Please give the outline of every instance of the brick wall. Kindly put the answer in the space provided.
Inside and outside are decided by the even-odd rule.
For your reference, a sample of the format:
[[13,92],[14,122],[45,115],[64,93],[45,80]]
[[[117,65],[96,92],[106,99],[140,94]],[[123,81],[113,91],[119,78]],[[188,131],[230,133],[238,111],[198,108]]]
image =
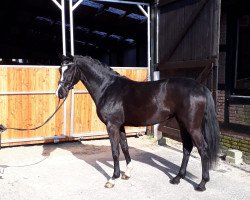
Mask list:
[[229,108],[229,122],[231,123],[245,125],[250,126],[250,105],[230,105]]
[[217,117],[219,122],[224,122],[224,115],[225,105],[224,107],[225,103],[225,92],[222,90],[218,90],[217,93]]
[[[243,125],[250,126],[250,105],[239,105],[235,104],[237,105],[230,105],[229,108],[229,121],[230,123]],[[218,90],[217,93],[217,117],[219,122],[224,122],[225,98],[225,92],[222,90]],[[250,130],[249,131],[250,133]]]
[[[223,130],[222,128],[221,133],[221,147],[223,152],[225,152],[229,149],[236,149],[242,151],[243,155],[243,161],[248,164],[250,164],[250,136],[247,134],[237,133],[230,130]],[[230,105],[229,108],[229,119],[230,123],[245,125],[250,126],[250,105]],[[223,123],[224,121],[225,99],[225,92],[222,90],[218,90],[217,95],[217,115],[218,121]],[[249,132],[250,134],[250,129]]]
[[243,161],[248,164],[250,164],[250,140],[249,136],[238,135],[237,133],[233,133],[230,131],[222,131],[221,136],[221,148],[223,152],[225,152],[229,149],[236,149],[242,151],[243,155]]

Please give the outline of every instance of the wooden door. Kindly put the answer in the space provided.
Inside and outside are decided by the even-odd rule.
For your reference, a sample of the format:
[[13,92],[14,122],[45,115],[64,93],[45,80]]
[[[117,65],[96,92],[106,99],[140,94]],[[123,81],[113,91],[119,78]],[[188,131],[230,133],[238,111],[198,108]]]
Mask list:
[[[217,77],[217,72],[219,48],[219,30],[220,8],[220,0],[159,0],[158,10],[159,8],[159,67],[161,78],[176,77],[176,76],[193,78],[207,86],[213,93],[214,98],[216,99]],[[170,137],[174,139],[179,139],[179,127],[174,119],[161,124],[159,129],[163,132],[163,135]]]

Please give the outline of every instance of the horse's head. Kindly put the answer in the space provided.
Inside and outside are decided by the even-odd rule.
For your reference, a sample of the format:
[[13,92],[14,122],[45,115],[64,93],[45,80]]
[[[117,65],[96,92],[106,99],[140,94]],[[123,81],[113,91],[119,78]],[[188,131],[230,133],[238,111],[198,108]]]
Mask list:
[[65,98],[68,94],[70,89],[72,89],[75,84],[79,81],[79,77],[77,74],[78,69],[75,63],[74,58],[73,56],[63,56],[61,66],[59,69],[60,75],[60,80],[58,83],[58,87],[56,91],[56,95],[61,99]]

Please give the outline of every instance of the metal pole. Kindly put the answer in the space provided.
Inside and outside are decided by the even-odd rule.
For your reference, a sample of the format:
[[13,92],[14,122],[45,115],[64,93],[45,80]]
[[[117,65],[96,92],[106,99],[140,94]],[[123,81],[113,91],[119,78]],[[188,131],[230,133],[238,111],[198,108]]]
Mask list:
[[151,60],[151,47],[150,32],[150,6],[151,5],[147,6],[147,12],[148,16],[147,21],[147,39],[148,37],[147,43],[148,49],[147,47],[148,53],[147,55],[148,57],[148,81],[152,80],[151,79],[151,62],[150,64]]
[[141,5],[137,5],[138,7],[147,18],[148,18],[148,14],[143,8]]
[[150,3],[139,2],[131,1],[117,0],[94,0],[92,1],[101,2],[116,3],[124,4],[137,5],[143,5],[148,6],[149,4]]
[[[70,20],[70,33],[71,49],[71,55],[74,56],[74,30],[73,17],[73,13],[76,8],[80,5],[83,0],[79,0],[74,6],[73,4],[73,0],[70,0],[69,3]],[[68,135],[72,136],[74,131],[74,99],[75,91],[76,90],[72,89],[71,98],[71,105],[70,122],[70,134]]]
[[66,39],[65,24],[65,3],[64,1],[66,0],[61,0],[62,7],[61,11],[62,21],[62,34],[63,50],[63,55],[67,56],[66,55]]
[[83,0],[78,0],[78,1],[73,7],[73,11],[80,5]]
[[[74,56],[74,35],[73,28],[74,30],[73,23],[73,3],[72,1],[74,0],[70,0],[69,3],[70,19],[70,33],[71,49],[71,55]],[[69,135],[70,137],[73,133],[74,129],[73,125],[74,119],[74,88],[72,89],[71,98],[71,103],[70,124],[70,131]]]
[[160,13],[159,15],[159,9],[157,9],[156,18],[156,62],[158,65],[159,61],[159,17]]
[[74,30],[73,17],[73,13],[76,8],[80,5],[83,0],[78,0],[78,1],[74,6],[73,4],[73,0],[70,0],[69,3],[70,20],[70,33],[71,49],[71,55],[74,56]]
[[150,64],[151,60],[151,49],[150,45],[151,47],[150,41],[151,43],[150,36],[150,28],[151,30],[150,23],[150,5],[147,6],[147,13],[142,6],[137,4],[137,6],[147,18],[147,62],[148,68],[147,66],[148,70],[148,81],[152,80],[151,79],[151,62]]
[[62,9],[61,3],[60,5],[57,1],[57,0],[52,0],[61,11]]
[[[61,0],[61,4],[59,4],[57,0],[52,0],[55,4],[61,11],[62,30],[62,43],[63,51],[63,55],[66,56],[66,39],[65,22],[65,0]],[[63,134],[66,135],[66,130],[67,126],[66,128],[67,114],[67,103],[65,103],[63,107],[64,111],[63,112],[63,122],[64,120],[63,129]]]
[[[63,51],[63,55],[66,56],[66,38],[65,23],[65,0],[61,0],[62,9],[61,9],[62,25],[62,35]],[[65,135],[66,135],[67,123],[67,99],[64,105],[64,113],[63,111],[64,118],[63,133]]]
[[62,37],[63,51],[63,55],[67,56],[66,55],[66,40],[65,25],[65,0],[61,0],[61,4],[59,4],[57,0],[52,0],[55,4],[61,11],[61,15],[62,27]]
[[70,0],[69,3],[70,20],[70,33],[71,49],[71,55],[74,56],[74,32],[73,17],[73,12],[76,7],[79,6],[82,1],[83,0],[79,0],[73,7],[73,0]]
[[73,89],[72,88],[71,99],[71,106],[70,121],[70,132],[69,136],[73,136],[72,135],[74,132],[74,108],[75,102],[74,104],[75,97],[74,99],[75,94],[75,90]]

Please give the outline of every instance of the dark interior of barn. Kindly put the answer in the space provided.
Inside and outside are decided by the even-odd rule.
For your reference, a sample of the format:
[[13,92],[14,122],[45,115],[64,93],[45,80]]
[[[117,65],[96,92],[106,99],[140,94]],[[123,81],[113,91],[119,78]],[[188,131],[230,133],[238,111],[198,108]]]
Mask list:
[[[146,66],[147,60],[147,19],[136,5],[103,2],[101,1],[83,1],[74,12],[74,36],[75,54],[82,55],[88,55],[98,59],[110,66]],[[22,0],[15,0],[1,2],[0,11],[0,60],[1,64],[18,64],[55,65],[59,64],[58,53],[62,53],[62,40],[61,17],[61,12],[51,0]],[[65,1],[66,14],[65,18],[66,24],[66,41],[67,51],[70,51],[69,8],[69,0]]]

